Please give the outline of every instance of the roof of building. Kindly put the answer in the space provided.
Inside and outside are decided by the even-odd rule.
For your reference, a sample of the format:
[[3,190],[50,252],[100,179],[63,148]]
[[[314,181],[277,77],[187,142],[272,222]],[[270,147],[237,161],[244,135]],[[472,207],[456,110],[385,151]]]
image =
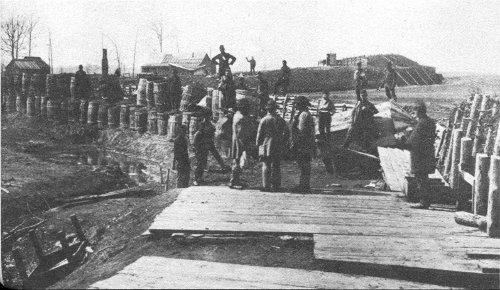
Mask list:
[[21,70],[45,70],[50,68],[48,64],[43,61],[40,57],[26,57],[23,59],[14,59],[7,65],[6,69],[13,68],[13,67],[17,68]]
[[157,64],[148,64],[143,66],[155,67],[159,67],[174,66],[186,70],[193,71],[206,66],[202,64],[205,58],[209,58],[207,53],[199,52],[194,52],[186,55],[176,56],[171,55],[173,54],[166,54],[163,58],[161,63]]

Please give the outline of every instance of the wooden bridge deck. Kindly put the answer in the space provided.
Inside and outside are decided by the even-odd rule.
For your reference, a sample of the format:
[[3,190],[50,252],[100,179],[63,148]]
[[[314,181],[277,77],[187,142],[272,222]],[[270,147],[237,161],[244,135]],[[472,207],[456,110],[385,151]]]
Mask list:
[[110,289],[355,289],[378,288],[384,289],[397,288],[425,289],[430,288],[435,289],[439,286],[400,280],[325,272],[297,269],[252,266],[200,261],[178,259],[150,256],[145,256],[126,267],[114,276],[91,285],[91,288]]

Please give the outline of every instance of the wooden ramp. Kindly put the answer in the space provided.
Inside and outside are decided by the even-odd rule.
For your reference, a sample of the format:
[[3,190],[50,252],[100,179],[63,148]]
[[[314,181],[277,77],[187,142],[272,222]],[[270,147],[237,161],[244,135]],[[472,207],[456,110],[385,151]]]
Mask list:
[[341,190],[331,194],[313,194],[267,193],[256,190],[236,190],[225,187],[205,186],[207,187],[191,187],[183,190],[176,201],[156,217],[149,230],[153,234],[167,234],[179,232],[190,233],[233,233],[294,235],[307,234],[366,235],[386,236],[392,234],[411,237],[415,237],[415,231],[419,231],[419,236],[442,234],[456,231],[461,232],[465,229],[454,224],[452,212],[410,210],[405,202],[390,195],[344,195]]
[[[384,179],[390,190],[402,192],[404,189],[405,178],[406,174],[410,172],[410,152],[407,150],[403,150],[395,148],[390,148],[378,147],[379,157],[383,173]],[[430,181],[432,185],[437,187],[442,186],[447,186],[447,184],[437,169],[434,174],[429,175]]]
[[416,288],[425,289],[438,287],[434,285],[391,279],[334,273],[297,269],[252,266],[191,260],[175,259],[151,256],[146,256],[140,258],[112,277],[91,285],[91,288],[108,289],[245,289],[335,289],[355,289],[378,288],[386,289],[403,288]]

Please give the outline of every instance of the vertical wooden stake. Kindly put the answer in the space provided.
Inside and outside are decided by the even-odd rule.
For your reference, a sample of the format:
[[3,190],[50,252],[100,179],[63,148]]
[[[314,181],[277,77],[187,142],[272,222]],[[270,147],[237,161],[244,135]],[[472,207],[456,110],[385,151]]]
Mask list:
[[165,191],[168,191],[169,187],[170,172],[171,170],[169,167],[167,170],[167,174],[165,187]]
[[471,138],[467,137],[463,137],[461,140],[460,151],[460,156],[459,169],[464,171],[471,172],[471,156],[473,144],[473,140]]
[[29,232],[29,236],[34,248],[35,252],[36,255],[40,264],[43,263],[44,259],[44,256],[42,248],[36,234],[36,232],[37,231],[33,230]]
[[[488,128],[483,152],[489,155],[491,155],[493,152],[494,140],[494,136],[496,128],[493,123]],[[498,103],[496,100],[492,105],[491,112],[491,116],[495,116],[497,113],[498,107]]]
[[19,250],[17,248],[12,251],[14,260],[15,260],[15,265],[18,272],[23,283],[24,284],[27,282],[28,278],[28,277],[25,265],[21,254]]
[[161,166],[159,166],[160,172],[160,181],[162,185],[164,183],[163,176],[163,171]]
[[489,195],[488,199],[487,222],[487,232],[490,237],[500,237],[500,156],[496,155],[491,156],[491,160],[489,176]]
[[489,180],[488,173],[490,166],[490,158],[487,154],[481,153],[476,154],[475,171],[474,194],[474,214],[479,215],[486,216],[487,212],[488,204],[488,196]]
[[82,242],[87,242],[88,244],[88,241],[82,229],[79,221],[76,215],[77,214],[73,214],[70,216],[73,227],[74,227],[78,237]]
[[460,179],[459,165],[460,159],[460,149],[462,133],[462,129],[455,129],[453,138],[452,147],[452,151],[451,166],[449,180],[450,187],[455,191],[457,199],[457,204],[462,206],[464,197],[460,193],[459,189]]
[[[453,147],[453,143],[455,138],[455,134],[456,132],[454,128],[451,133],[450,141],[449,143],[447,152],[444,165],[444,170],[443,175],[447,177],[449,182],[449,177],[451,169],[452,163]],[[453,127],[456,129],[461,122],[463,118],[463,112],[459,109],[458,108],[456,113]]]
[[484,96],[481,103],[480,111],[478,116],[478,120],[475,127],[474,138],[474,142],[472,152],[472,157],[476,156],[476,154],[481,152],[481,143],[479,143],[485,139],[482,139],[483,126],[484,122],[481,122],[484,116],[489,104],[489,96]]
[[499,156],[500,154],[500,123],[499,121],[497,128],[497,132],[495,142],[493,148],[493,156]]
[[474,99],[470,109],[469,120],[465,137],[471,138],[473,137],[472,135],[476,128],[475,129],[477,122],[478,114],[479,114],[478,110],[481,103],[482,96],[478,94],[474,95]]

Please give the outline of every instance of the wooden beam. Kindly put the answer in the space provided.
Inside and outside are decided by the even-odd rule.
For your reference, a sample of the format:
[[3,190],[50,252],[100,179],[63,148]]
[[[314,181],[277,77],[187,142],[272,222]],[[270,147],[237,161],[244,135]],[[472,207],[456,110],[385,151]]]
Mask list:
[[460,153],[460,149],[462,134],[462,130],[460,129],[454,129],[453,139],[452,146],[452,152],[450,172],[449,183],[451,188],[455,190],[458,190],[459,186],[459,171]]
[[483,119],[488,107],[490,98],[489,96],[484,96],[481,103],[481,106],[478,117],[478,120],[475,127],[474,138],[474,142],[472,152],[472,156],[475,157],[477,153],[481,151],[480,147],[480,143],[483,139],[482,138],[483,127],[484,123]]
[[486,229],[487,222],[486,217],[478,215],[474,215],[474,214],[468,212],[460,211],[461,212],[456,212],[454,218],[456,223],[462,225],[479,228],[483,230]]
[[470,185],[473,186],[475,181],[475,177],[471,174],[464,170],[461,170],[460,172],[461,176],[465,182],[466,182]]
[[462,139],[461,137],[460,154],[460,163],[459,167],[461,171],[471,171],[471,156],[473,144],[473,140],[469,137],[463,137]]
[[467,129],[465,136],[469,138],[473,138],[473,132],[475,132],[477,122],[478,114],[479,116],[479,112],[478,110],[481,103],[482,97],[481,95],[477,94],[474,97],[473,102],[470,109],[469,120],[470,120],[468,124]]
[[490,157],[483,153],[479,153],[476,155],[475,170],[474,195],[474,214],[486,216],[487,212],[488,196],[489,180],[488,173],[490,165]]

